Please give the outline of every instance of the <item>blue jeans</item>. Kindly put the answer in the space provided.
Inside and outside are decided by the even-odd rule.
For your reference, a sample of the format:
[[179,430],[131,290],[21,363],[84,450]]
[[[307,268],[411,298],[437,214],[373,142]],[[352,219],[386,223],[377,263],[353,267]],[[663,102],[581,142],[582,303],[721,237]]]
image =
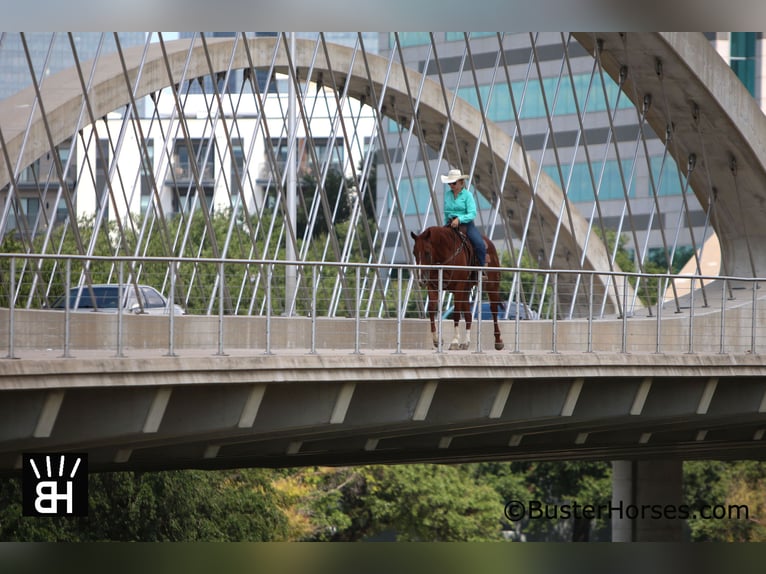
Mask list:
[[466,234],[473,245],[479,265],[480,266],[484,266],[486,261],[486,245],[479,231],[473,222],[468,222],[464,224],[466,229]]

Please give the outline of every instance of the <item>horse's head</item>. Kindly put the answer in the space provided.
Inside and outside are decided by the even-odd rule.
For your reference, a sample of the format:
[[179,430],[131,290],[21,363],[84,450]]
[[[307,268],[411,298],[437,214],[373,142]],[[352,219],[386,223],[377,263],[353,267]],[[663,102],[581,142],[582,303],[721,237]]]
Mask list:
[[[430,240],[430,230],[429,229],[418,235],[411,231],[411,236],[414,240],[413,253],[416,264],[421,265],[432,265],[434,262],[432,247]],[[422,285],[426,285],[428,278],[428,272],[424,272],[419,269],[416,272],[417,281]]]

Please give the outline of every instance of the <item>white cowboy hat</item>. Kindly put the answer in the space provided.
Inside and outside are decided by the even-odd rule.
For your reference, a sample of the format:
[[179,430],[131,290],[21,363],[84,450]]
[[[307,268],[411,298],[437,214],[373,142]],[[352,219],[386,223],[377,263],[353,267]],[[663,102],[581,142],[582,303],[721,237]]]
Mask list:
[[462,174],[461,170],[454,169],[449,171],[447,175],[440,175],[442,183],[447,184],[455,182],[459,180],[465,180],[469,179],[469,175]]

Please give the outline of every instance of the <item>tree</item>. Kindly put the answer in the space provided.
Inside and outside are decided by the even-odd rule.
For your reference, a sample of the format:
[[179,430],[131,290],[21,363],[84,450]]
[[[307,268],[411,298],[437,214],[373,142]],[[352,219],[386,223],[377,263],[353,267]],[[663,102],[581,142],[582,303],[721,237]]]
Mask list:
[[[601,506],[608,505],[611,501],[611,467],[606,462],[561,461],[559,462],[539,462],[511,463],[511,471],[522,475],[530,490],[530,498],[560,509],[565,503],[573,507],[575,502],[581,507],[586,505]],[[582,513],[569,512],[571,516],[532,520],[528,519],[521,525],[531,539],[587,541],[591,539],[593,533],[606,526],[605,521],[608,517],[589,519]]]
[[289,514],[302,517],[292,523],[301,524],[300,539],[311,540],[354,541],[388,534],[398,540],[459,541],[498,540],[501,536],[502,503],[498,493],[488,485],[479,484],[465,468],[459,465],[438,465],[408,464],[334,468],[300,469],[285,476],[278,488],[282,493],[292,493]]
[[732,462],[710,461],[692,461],[684,463],[684,497],[693,515],[688,521],[692,541],[729,541],[733,542],[756,541],[766,541],[766,467],[766,463],[759,461],[738,461]]
[[93,474],[89,476],[89,516],[72,518],[58,517],[48,518],[23,517],[21,511],[21,487],[18,479],[0,480],[0,541],[260,541],[284,539],[287,533],[287,520],[277,503],[278,499],[271,485],[271,471],[257,469],[234,471],[173,471],[138,473],[120,472]]

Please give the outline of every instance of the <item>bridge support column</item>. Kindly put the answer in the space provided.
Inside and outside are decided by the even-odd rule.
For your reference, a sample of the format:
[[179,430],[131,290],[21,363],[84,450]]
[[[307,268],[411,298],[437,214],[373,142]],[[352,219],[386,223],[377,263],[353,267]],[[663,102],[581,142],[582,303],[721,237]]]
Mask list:
[[612,461],[612,542],[645,542],[653,541],[674,542],[681,541],[684,522],[675,516],[682,502],[682,461],[672,460],[651,460],[647,461]]

